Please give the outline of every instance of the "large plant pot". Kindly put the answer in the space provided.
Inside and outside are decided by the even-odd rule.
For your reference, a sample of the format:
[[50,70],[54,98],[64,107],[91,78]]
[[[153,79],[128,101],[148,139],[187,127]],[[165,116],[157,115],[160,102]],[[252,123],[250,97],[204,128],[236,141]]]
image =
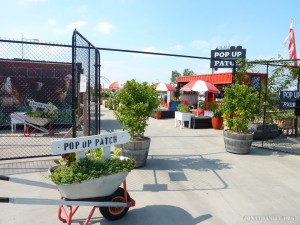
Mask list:
[[121,184],[125,179],[128,174],[128,172],[121,172],[119,173],[110,175],[91,180],[84,181],[80,183],[68,184],[57,185],[57,187],[62,197],[73,199],[91,198],[96,197],[101,197],[108,196],[115,192]]
[[254,134],[252,133],[247,134],[231,132],[230,131],[224,130],[223,132],[224,138],[224,142],[226,151],[231,153],[242,154],[246,154],[250,152],[251,144],[252,146],[253,138]]
[[221,117],[212,117],[211,119],[212,127],[215,129],[221,129],[221,128],[223,124],[223,118]]
[[146,163],[149,150],[151,141],[151,139],[147,137],[145,137],[141,140],[131,140],[128,142],[119,146],[122,148],[122,155],[127,157],[132,158],[136,161],[135,166],[135,168],[141,167],[145,165]]

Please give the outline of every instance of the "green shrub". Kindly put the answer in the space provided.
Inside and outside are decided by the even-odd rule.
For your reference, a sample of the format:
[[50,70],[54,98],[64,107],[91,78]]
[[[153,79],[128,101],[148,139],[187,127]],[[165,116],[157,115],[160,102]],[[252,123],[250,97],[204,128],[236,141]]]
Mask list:
[[135,162],[133,159],[129,158],[122,160],[117,157],[112,157],[114,158],[101,160],[102,159],[95,159],[85,158],[70,164],[70,166],[60,166],[54,170],[50,176],[51,180],[56,184],[65,184],[80,183],[85,180],[90,180],[98,178],[104,176],[115,174],[121,172],[130,172],[134,168]]
[[117,119],[123,125],[123,129],[127,129],[132,139],[136,137],[140,138],[144,137],[144,133],[147,126],[147,121],[151,115],[153,110],[159,106],[159,100],[157,97],[157,92],[154,87],[146,82],[140,83],[133,79],[133,80],[126,82],[122,90],[118,92],[118,98],[120,105],[114,113]]
[[186,105],[181,104],[177,106],[177,110],[180,112],[185,113],[190,112],[190,108]]

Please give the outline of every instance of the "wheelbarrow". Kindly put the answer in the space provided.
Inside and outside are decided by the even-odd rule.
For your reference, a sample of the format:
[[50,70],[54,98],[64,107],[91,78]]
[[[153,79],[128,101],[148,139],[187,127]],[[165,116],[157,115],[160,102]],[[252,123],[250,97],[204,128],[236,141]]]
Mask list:
[[[125,178],[123,182],[123,187],[118,187],[115,192],[108,196],[103,196],[90,198],[74,199],[70,199],[63,197],[57,200],[55,199],[29,198],[20,198],[4,197],[0,197],[0,203],[24,204],[43,205],[58,205],[58,219],[63,222],[71,225],[72,221],[72,218],[80,206],[91,206],[92,208],[89,214],[84,223],[84,225],[87,225],[92,217],[96,209],[98,208],[103,217],[109,220],[116,220],[122,218],[128,211],[130,207],[135,207],[135,202],[130,196],[127,191],[126,180]],[[0,175],[0,180],[16,183],[40,187],[53,189],[57,189],[56,185],[24,179],[5,176]]]

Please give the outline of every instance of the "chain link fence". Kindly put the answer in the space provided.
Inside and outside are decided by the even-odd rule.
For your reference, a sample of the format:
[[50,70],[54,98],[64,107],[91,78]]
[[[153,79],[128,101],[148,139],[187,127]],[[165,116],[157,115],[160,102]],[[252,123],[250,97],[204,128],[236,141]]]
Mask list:
[[0,154],[0,159],[4,159],[34,157],[47,156],[51,155],[51,141],[63,138],[75,137],[83,135],[89,135],[98,134],[100,129],[99,125],[99,104],[98,106],[100,67],[100,55],[97,49],[90,44],[87,40],[75,31],[73,37],[73,47],[69,45],[64,45],[44,43],[33,41],[0,40]]

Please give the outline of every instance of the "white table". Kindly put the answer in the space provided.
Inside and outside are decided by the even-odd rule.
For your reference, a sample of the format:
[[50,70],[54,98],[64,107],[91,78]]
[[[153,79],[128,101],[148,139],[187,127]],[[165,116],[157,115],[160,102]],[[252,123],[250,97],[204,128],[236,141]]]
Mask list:
[[25,114],[27,113],[23,112],[15,112],[10,114],[11,120],[11,131],[13,134],[15,130],[16,132],[16,125],[19,124],[23,124],[25,127]]
[[188,127],[191,128],[191,118],[192,114],[190,113],[184,113],[176,111],[175,112],[175,127],[177,127],[177,121],[181,122],[180,123],[180,128],[181,130],[183,126],[184,128],[184,123],[186,120],[189,124]]

